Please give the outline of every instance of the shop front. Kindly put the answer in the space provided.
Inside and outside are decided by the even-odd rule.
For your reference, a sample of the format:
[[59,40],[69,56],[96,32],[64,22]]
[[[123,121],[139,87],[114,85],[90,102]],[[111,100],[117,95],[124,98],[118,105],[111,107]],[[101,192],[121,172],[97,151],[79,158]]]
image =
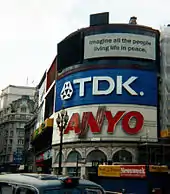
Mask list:
[[[77,154],[79,159],[78,165],[81,176],[85,175],[91,180],[95,180],[97,172],[95,166],[94,162],[100,163],[104,162],[114,164],[114,163],[123,164],[134,164],[138,163],[138,143],[141,139],[141,143],[146,141],[140,137],[144,137],[147,132],[148,128],[148,123],[152,122],[153,124],[152,128],[153,130],[149,132],[148,137],[148,141],[157,141],[157,133],[155,129],[156,125],[156,117],[157,113],[154,108],[149,108],[146,106],[141,107],[133,105],[111,105],[103,104],[103,106],[96,105],[86,106],[82,108],[74,107],[66,109],[70,119],[66,128],[64,132],[63,139],[63,157],[62,161],[63,169],[63,173],[74,174],[77,161]],[[52,146],[55,154],[53,156],[53,168],[55,172],[58,167],[58,158],[60,142],[60,132],[56,125],[54,125],[53,132],[53,137]],[[54,116],[54,122],[57,118],[58,114],[56,113]],[[148,114],[153,116],[149,119]],[[82,160],[84,160],[82,164]]]
[[51,173],[52,157],[52,152],[50,148],[49,150],[45,151],[45,152],[40,154],[37,156],[36,157],[36,166],[37,172],[49,174]]

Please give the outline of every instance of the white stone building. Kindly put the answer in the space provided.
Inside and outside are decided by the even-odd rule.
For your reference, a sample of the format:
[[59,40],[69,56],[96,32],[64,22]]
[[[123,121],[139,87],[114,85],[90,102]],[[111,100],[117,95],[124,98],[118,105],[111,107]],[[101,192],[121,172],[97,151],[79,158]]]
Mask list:
[[2,91],[0,95],[0,109],[6,108],[9,104],[18,99],[21,98],[22,95],[27,95],[31,98],[29,99],[33,99],[34,97],[35,88],[34,87],[22,86],[18,86],[10,85],[8,86],[4,89]]
[[33,99],[35,91],[35,88],[31,87],[15,86],[11,86],[11,85],[1,91],[3,92],[2,93],[0,97],[1,106],[0,113],[0,144],[1,142],[0,151],[0,164],[1,166],[5,164],[17,164],[21,161],[24,144],[24,137],[25,133],[24,128],[26,122],[31,119],[33,115],[34,101]]

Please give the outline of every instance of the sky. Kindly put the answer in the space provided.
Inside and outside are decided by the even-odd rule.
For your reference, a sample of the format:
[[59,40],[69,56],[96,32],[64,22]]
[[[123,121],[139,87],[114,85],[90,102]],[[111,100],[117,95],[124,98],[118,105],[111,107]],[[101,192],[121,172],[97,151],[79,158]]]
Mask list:
[[57,44],[66,36],[72,32],[80,28],[89,26],[89,15],[95,13],[106,12],[110,12],[110,23],[128,23],[130,17],[134,15],[138,18],[138,24],[151,26],[154,28],[159,29],[161,25],[165,25],[170,23],[169,0],[162,0],[157,3],[153,0],[141,0],[143,1],[130,0],[71,0],[0,0],[0,65],[1,69],[0,76],[0,90],[9,85],[36,86],[41,79],[45,70],[49,68],[57,52]]

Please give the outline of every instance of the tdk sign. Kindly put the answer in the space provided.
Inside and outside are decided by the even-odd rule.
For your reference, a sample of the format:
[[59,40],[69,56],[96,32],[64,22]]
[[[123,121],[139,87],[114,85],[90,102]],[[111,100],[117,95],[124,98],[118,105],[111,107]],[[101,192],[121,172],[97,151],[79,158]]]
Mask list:
[[153,106],[157,106],[157,78],[155,72],[143,71],[139,70],[123,69],[100,69],[96,70],[91,70],[74,73],[56,81],[56,111],[60,110],[63,105],[65,108],[69,107],[92,104],[132,104]]
[[[114,90],[117,95],[122,95],[124,89],[125,90],[131,95],[134,96],[140,95],[143,96],[144,94],[144,92],[142,91],[138,94],[130,85],[138,79],[138,77],[132,76],[125,81],[123,83],[123,77],[121,76],[117,76],[116,78],[116,82],[112,77],[106,76],[95,76],[93,77],[88,77],[84,78],[76,79],[73,80],[73,84],[78,84],[79,86],[79,96],[82,97],[89,94],[85,94],[85,84],[89,82],[92,84],[92,95],[107,95],[111,94]],[[70,81],[66,82],[65,82],[60,95],[62,100],[67,100],[71,98],[73,94],[73,89],[72,85]],[[100,90],[99,87],[100,82],[107,82],[108,84],[108,88],[103,90]]]

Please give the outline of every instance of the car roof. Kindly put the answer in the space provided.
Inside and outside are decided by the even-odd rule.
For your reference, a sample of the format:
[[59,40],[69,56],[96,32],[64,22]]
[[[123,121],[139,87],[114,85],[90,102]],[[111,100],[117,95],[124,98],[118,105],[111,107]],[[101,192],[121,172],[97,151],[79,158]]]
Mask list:
[[[19,184],[23,185],[27,185],[32,186],[38,188],[40,188],[45,187],[43,188],[50,187],[48,188],[53,187],[60,186],[62,185],[62,181],[61,178],[65,178],[68,176],[60,176],[48,174],[44,174],[28,173],[15,173],[11,174],[6,174],[0,175],[0,182],[6,182]],[[95,183],[88,180],[82,179],[79,180],[79,185],[93,187],[98,187],[102,188],[101,186]]]

